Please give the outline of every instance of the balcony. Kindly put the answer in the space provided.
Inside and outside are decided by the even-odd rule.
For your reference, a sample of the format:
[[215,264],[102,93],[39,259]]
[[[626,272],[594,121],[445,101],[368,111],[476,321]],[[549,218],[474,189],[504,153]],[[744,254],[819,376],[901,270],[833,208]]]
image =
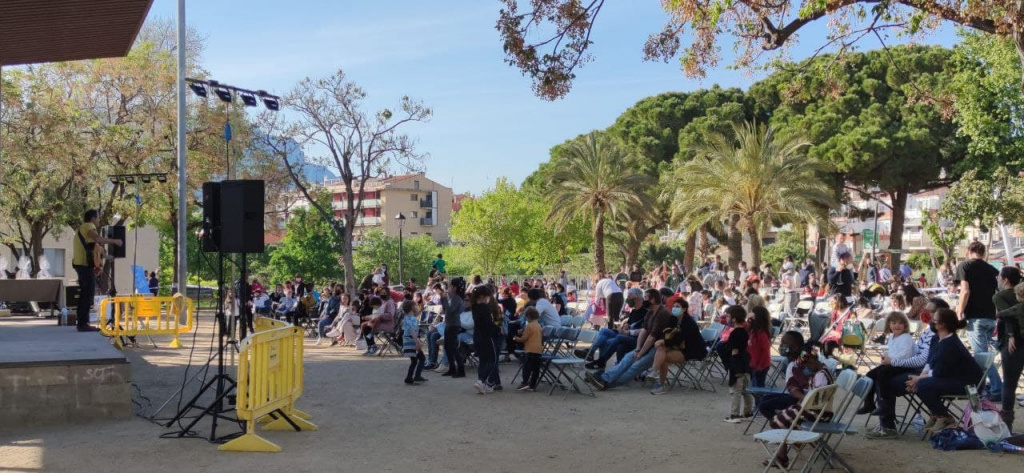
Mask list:
[[435,208],[435,206],[432,198],[429,198],[425,199],[421,199],[420,202],[420,207],[423,208]]
[[376,226],[381,224],[381,217],[361,217],[357,219],[356,224],[357,227],[368,226]]
[[[363,208],[377,208],[381,207],[381,201],[378,199],[367,199],[363,201]],[[347,201],[342,200],[340,201],[333,201],[332,206],[336,210],[344,209],[348,208]]]
[[420,224],[424,226],[431,226],[436,225],[436,220],[432,217],[425,217],[420,219]]

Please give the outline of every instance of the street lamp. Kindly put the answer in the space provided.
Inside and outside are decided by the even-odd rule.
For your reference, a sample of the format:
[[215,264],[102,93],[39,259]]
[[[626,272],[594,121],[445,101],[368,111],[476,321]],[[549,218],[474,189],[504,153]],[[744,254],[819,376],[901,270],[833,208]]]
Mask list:
[[403,213],[398,213],[396,217],[399,227],[399,282],[404,285],[403,257],[403,228],[406,218]]

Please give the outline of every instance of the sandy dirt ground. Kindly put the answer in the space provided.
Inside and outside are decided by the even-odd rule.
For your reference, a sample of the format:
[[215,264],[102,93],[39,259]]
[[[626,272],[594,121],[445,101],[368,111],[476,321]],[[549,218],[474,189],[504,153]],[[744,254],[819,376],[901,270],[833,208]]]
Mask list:
[[[172,431],[136,416],[125,421],[11,430],[0,425],[0,472],[200,471],[238,472],[269,471],[310,472],[470,471],[493,472],[599,471],[603,472],[676,471],[759,472],[765,455],[751,435],[741,435],[745,424],[723,424],[729,405],[727,390],[719,387],[718,394],[679,388],[663,396],[653,396],[638,385],[598,393],[596,398],[528,393],[509,391],[481,397],[472,388],[474,376],[453,380],[428,372],[429,383],[411,387],[401,383],[409,361],[400,357],[365,358],[351,348],[317,346],[307,340],[305,393],[298,406],[312,414],[319,432],[268,432],[260,434],[284,448],[280,454],[220,453],[213,444],[198,439],[163,439],[160,435]],[[858,472],[907,471],[923,472],[1022,471],[1024,456],[975,452],[937,452],[913,434],[897,440],[875,441],[849,436],[839,451]],[[139,388],[135,399],[147,413],[161,404],[180,386],[189,351],[144,347],[126,350],[133,365],[133,381]],[[211,331],[204,317],[193,358],[197,365],[207,360]],[[501,365],[502,378],[508,386],[517,366]],[[210,426],[202,422],[196,430],[208,434]],[[223,429],[238,428],[222,422]]]

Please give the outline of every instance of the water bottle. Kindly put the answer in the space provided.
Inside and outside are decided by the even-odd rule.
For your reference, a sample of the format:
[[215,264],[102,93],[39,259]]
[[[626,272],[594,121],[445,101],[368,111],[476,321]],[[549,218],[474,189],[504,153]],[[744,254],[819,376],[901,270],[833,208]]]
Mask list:
[[67,326],[68,320],[68,309],[65,307],[61,309],[60,316],[60,325],[65,326]]

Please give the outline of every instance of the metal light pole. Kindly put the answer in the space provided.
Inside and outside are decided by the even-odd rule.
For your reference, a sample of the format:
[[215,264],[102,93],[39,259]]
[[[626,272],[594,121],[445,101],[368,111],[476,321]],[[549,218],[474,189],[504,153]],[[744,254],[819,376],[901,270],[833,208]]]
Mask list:
[[399,282],[404,286],[405,282],[404,278],[403,259],[403,228],[406,218],[403,213],[399,213],[396,217],[399,225]]
[[[177,279],[178,291],[187,296],[187,216],[189,212],[186,174],[187,164],[186,141],[186,100],[185,96],[186,86],[186,15],[185,0],[178,0],[177,25],[177,98],[177,155],[178,177],[178,210],[177,235],[178,259],[177,263],[178,272]],[[186,307],[183,303],[181,317],[184,318]]]

